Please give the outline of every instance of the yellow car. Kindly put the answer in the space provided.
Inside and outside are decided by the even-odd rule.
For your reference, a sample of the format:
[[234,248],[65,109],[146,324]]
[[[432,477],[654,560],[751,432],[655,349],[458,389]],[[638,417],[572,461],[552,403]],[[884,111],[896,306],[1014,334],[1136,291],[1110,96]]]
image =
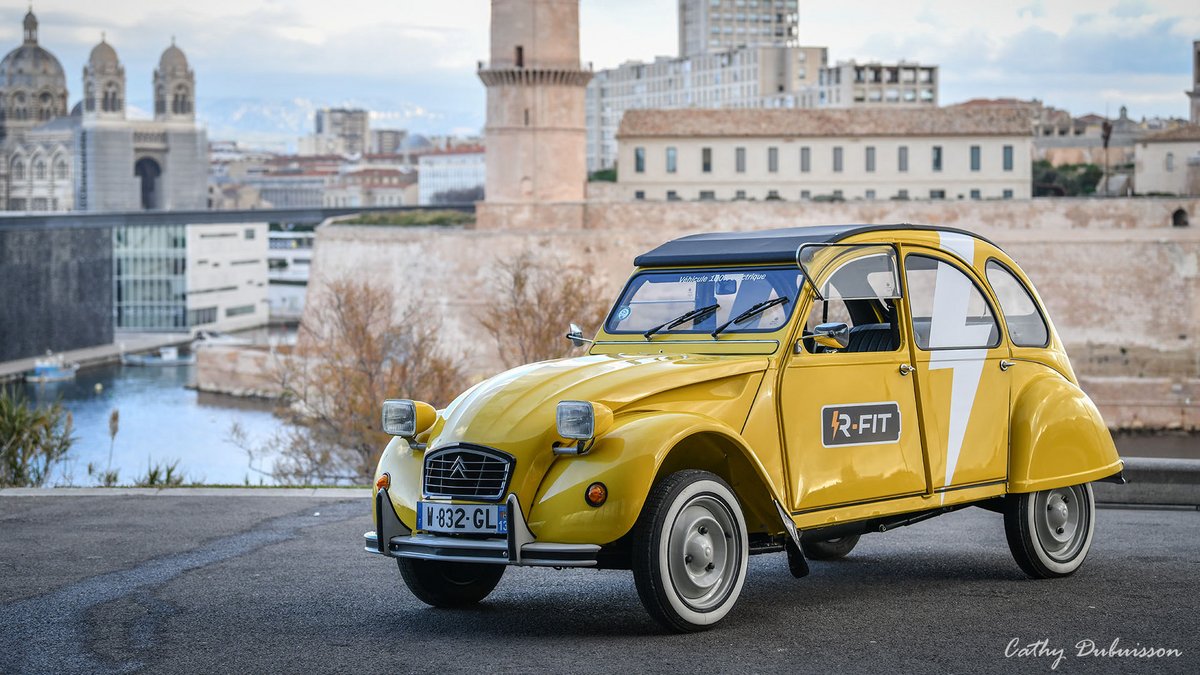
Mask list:
[[650,614],[668,629],[681,632],[709,628],[731,611],[746,578],[748,554],[786,551],[793,575],[807,575],[807,560],[844,557],[864,533],[883,532],[972,505],[1001,513],[1013,557],[1029,576],[1045,578],[1073,574],[1088,553],[1096,523],[1091,481],[1121,482],[1122,463],[1097,408],[1082,391],[1043,304],[1019,266],[994,244],[971,232],[909,225],[845,226],[692,235],[671,241],[635,259],[637,267],[593,341],[573,326],[567,337],[589,349],[584,356],[521,366],[473,386],[442,411],[420,401],[394,400],[383,403],[383,428],[393,436],[377,467],[374,503],[376,530],[365,535],[366,550],[396,558],[404,581],[419,599],[436,607],[475,604],[492,592],[508,565],[632,569],[640,598]]

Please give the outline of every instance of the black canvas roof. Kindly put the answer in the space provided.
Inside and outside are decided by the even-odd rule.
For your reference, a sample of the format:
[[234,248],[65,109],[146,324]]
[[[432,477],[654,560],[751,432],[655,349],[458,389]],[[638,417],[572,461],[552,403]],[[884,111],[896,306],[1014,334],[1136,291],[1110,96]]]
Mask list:
[[976,234],[959,229],[905,224],[879,225],[847,224],[775,229],[769,230],[705,233],[686,236],[666,242],[654,249],[637,257],[634,262],[637,267],[774,263],[795,263],[798,248],[803,244],[836,242],[860,233],[887,230],[930,230],[960,233],[983,239]]

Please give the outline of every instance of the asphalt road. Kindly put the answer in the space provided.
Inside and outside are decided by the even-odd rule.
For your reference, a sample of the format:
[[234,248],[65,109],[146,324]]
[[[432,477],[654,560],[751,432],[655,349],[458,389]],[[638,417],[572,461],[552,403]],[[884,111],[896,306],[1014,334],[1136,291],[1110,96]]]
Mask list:
[[[1077,576],[1055,581],[1027,581],[1009,556],[999,516],[973,508],[887,534],[867,536],[845,562],[813,563],[813,575],[801,581],[790,577],[782,553],[752,558],[747,584],[738,605],[722,625],[704,634],[681,636],[663,634],[642,610],[628,572],[510,568],[496,592],[476,610],[428,609],[406,592],[393,562],[361,551],[361,533],[371,528],[367,502],[291,496],[0,497],[0,672],[333,672],[550,671],[623,672],[1049,672],[1057,660],[1057,672],[1200,673],[1200,511],[1102,509],[1091,555]],[[1178,657],[1078,656],[1076,644],[1091,639],[1099,650],[1119,639],[1119,648],[1149,647],[1181,650]],[[1017,647],[1047,640],[1039,656],[1006,655]]]

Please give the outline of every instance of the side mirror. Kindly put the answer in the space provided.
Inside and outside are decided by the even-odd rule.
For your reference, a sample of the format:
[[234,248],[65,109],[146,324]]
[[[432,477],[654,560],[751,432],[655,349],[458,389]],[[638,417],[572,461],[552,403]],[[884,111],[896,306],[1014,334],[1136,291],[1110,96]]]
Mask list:
[[583,337],[582,329],[576,324],[570,322],[569,327],[569,332],[564,336],[571,342],[574,347],[581,347],[585,345],[594,343],[594,341]]
[[836,349],[846,349],[849,344],[849,328],[847,324],[843,323],[825,323],[819,325],[814,328],[813,339],[815,343],[827,348]]

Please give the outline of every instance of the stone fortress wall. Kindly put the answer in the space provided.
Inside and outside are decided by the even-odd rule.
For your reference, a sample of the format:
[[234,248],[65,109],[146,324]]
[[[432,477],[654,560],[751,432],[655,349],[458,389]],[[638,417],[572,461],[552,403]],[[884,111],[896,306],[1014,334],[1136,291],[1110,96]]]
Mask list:
[[[498,262],[527,252],[593,267],[611,301],[631,271],[634,256],[666,240],[699,231],[758,229],[838,223],[921,223],[973,230],[1003,246],[1028,273],[1045,301],[1086,389],[1101,407],[1113,427],[1200,428],[1200,199],[1040,199],[1036,200],[967,202],[590,202],[573,204],[483,206],[477,228],[427,228],[352,226],[330,223],[318,229],[309,299],[322,293],[324,282],[348,273],[371,279],[394,290],[398,309],[419,297],[437,306],[447,344],[469,355],[471,372],[482,378],[500,368],[494,344],[477,322]],[[513,317],[565,325],[570,317]],[[1193,225],[1172,227],[1179,208]]]

